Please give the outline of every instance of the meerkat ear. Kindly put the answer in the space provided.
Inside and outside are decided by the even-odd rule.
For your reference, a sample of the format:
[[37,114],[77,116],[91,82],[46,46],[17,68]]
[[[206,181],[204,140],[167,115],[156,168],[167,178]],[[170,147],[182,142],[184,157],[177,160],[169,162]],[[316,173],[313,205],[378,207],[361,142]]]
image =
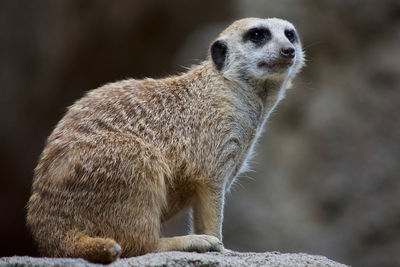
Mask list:
[[216,40],[211,46],[211,55],[212,59],[216,66],[218,70],[221,70],[225,62],[227,51],[227,46],[224,40]]

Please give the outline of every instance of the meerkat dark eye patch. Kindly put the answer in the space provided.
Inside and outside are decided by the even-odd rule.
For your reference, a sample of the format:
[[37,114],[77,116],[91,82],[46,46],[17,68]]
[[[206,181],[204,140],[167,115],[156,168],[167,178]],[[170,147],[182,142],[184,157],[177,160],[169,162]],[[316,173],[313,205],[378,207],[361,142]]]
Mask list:
[[294,30],[285,30],[285,35],[291,43],[294,43],[297,39],[297,38],[296,34]]
[[261,27],[263,28],[253,28],[249,30],[244,34],[243,39],[244,41],[248,41],[249,40],[254,43],[258,45],[262,45],[266,43],[271,37],[271,33],[268,28],[267,28]]
[[218,70],[221,70],[225,62],[227,51],[227,46],[225,42],[221,40],[218,40],[214,42],[211,47],[211,55],[212,59],[216,66]]

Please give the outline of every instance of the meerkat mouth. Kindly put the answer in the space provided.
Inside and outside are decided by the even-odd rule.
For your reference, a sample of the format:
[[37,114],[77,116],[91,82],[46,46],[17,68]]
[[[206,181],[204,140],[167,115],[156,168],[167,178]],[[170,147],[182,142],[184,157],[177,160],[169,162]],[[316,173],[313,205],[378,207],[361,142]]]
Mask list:
[[258,67],[260,68],[264,68],[272,70],[285,70],[291,66],[293,65],[294,61],[292,60],[281,60],[277,61],[270,62],[264,61],[262,61],[258,63]]

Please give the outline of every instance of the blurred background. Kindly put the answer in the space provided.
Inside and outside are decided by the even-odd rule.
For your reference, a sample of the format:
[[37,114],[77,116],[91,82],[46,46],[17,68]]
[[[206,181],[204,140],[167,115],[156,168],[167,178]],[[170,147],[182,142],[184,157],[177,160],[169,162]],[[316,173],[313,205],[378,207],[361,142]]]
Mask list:
[[[308,59],[307,65],[271,119],[256,151],[257,155],[253,161],[253,171],[244,176],[228,197],[224,223],[224,243],[227,248],[242,251],[272,251],[316,253],[353,266],[400,266],[400,0],[314,0],[292,1],[287,0],[253,1],[240,0],[198,1],[174,0],[167,1],[47,0],[0,0],[0,165],[0,256],[19,255],[38,255],[25,225],[25,205],[29,197],[33,171],[47,137],[68,106],[88,91],[105,83],[126,78],[161,77],[179,72],[205,58],[209,45],[219,32],[236,19],[250,16],[286,18],[296,26],[301,35]],[[167,234],[184,234],[187,228],[184,216],[166,226]]]

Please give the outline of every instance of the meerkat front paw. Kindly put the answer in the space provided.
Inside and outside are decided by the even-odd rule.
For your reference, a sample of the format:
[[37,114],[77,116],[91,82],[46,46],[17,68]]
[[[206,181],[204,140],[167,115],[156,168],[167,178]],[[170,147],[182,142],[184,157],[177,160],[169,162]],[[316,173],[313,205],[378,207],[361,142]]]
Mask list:
[[184,249],[186,251],[206,252],[209,251],[216,251],[220,252],[224,250],[224,248],[222,242],[217,238],[213,236],[207,235],[186,235],[185,238],[187,242],[184,243],[186,243]]

